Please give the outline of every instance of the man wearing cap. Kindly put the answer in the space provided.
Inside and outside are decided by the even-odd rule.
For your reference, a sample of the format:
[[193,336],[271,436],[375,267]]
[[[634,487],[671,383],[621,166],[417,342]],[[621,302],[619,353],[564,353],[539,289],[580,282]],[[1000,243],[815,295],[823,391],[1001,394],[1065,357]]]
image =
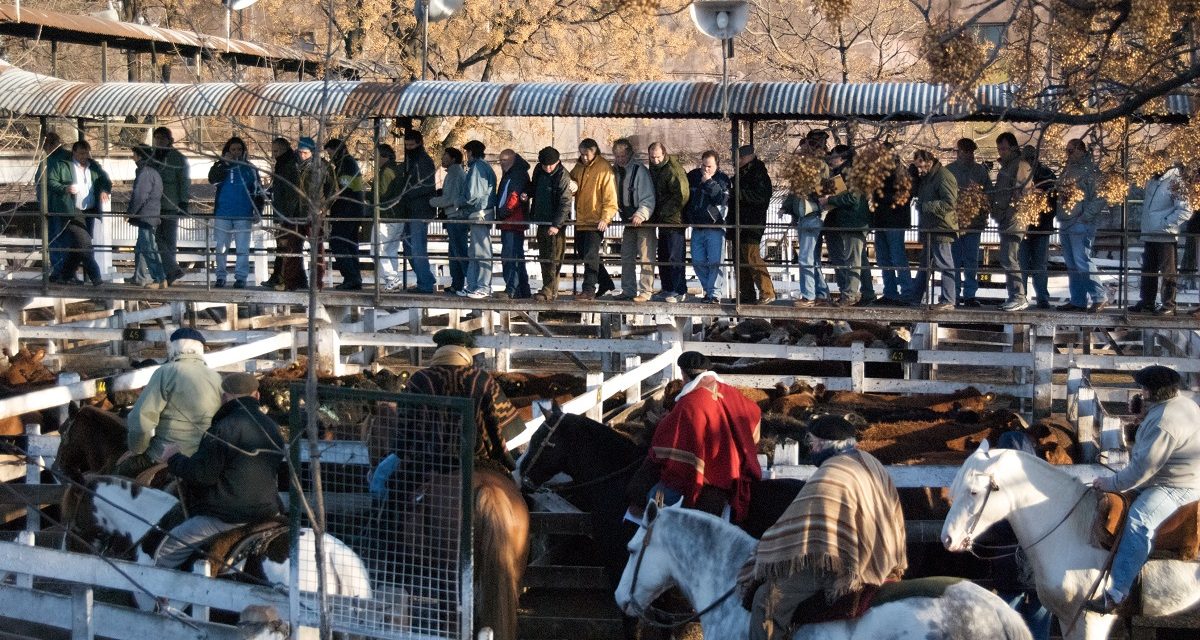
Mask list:
[[1147,559],[1158,527],[1179,508],[1200,498],[1200,409],[1194,401],[1178,394],[1182,379],[1176,371],[1165,366],[1153,365],[1134,373],[1134,381],[1140,386],[1145,402],[1145,414],[1137,430],[1129,464],[1114,475],[1097,478],[1092,484],[1096,489],[1109,492],[1133,492],[1136,496],[1132,501],[1117,551],[1113,559],[1109,587],[1084,606],[1087,610],[1099,613],[1112,613],[1131,592],[1134,582]]
[[737,287],[740,303],[765,305],[774,302],[776,298],[774,287],[761,253],[761,243],[765,230],[767,212],[773,192],[773,186],[765,164],[756,156],[754,145],[744,145],[739,148],[738,171],[738,206],[735,210],[734,227],[731,232],[738,249]]
[[194,455],[186,455],[174,442],[165,446],[157,459],[167,464],[171,473],[183,481],[189,493],[190,517],[172,530],[157,551],[155,563],[159,567],[174,568],[181,566],[194,551],[194,546],[215,535],[244,524],[264,521],[278,516],[280,512],[277,474],[284,457],[285,443],[277,424],[259,409],[258,380],[250,373],[233,373],[221,382],[223,403],[212,419],[212,427],[204,434]]
[[856,449],[856,428],[842,415],[826,415],[815,418],[808,426],[807,444],[812,462],[819,467],[777,522],[763,534],[755,553],[738,578],[747,601],[752,600],[749,640],[789,640],[797,624],[795,614],[823,610],[832,605],[857,609],[857,600],[864,591],[900,578],[907,568],[904,518],[896,489],[884,466],[871,454]]
[[221,404],[221,376],[207,366],[203,356],[205,343],[203,335],[195,329],[181,328],[172,333],[168,347],[169,362],[159,367],[153,374],[127,417],[129,451],[117,463],[114,474],[134,477],[154,464],[169,444],[175,444],[185,456],[194,454]]
[[534,300],[545,301],[556,299],[558,294],[559,274],[565,251],[565,237],[562,232],[571,211],[572,199],[572,180],[562,164],[558,150],[549,146],[539,150],[538,161],[527,193],[531,201],[529,212],[531,221],[535,223],[542,287],[534,296]]
[[647,460],[630,486],[631,513],[639,513],[648,496],[641,489],[657,477],[648,494],[651,499],[661,493],[666,504],[675,504],[681,497],[685,506],[724,517],[735,523],[745,520],[749,505],[751,483],[762,478],[757,453],[761,415],[760,408],[734,387],[725,383],[711,370],[709,360],[701,352],[684,352],[677,361],[685,384],[670,412],[660,420],[655,430]]
[[524,431],[523,422],[501,388],[488,372],[476,366],[470,349],[474,347],[474,339],[472,334],[457,329],[444,329],[435,333],[433,338],[438,347],[428,367],[413,374],[405,389],[407,393],[468,398],[474,403],[476,431],[475,461],[488,461],[502,466],[509,471],[515,469],[515,463],[507,449],[507,439]]
[[[297,149],[299,178],[296,208],[297,233],[304,239],[309,236],[314,215],[325,206],[336,190],[336,184],[333,167],[319,156],[316,142],[310,137],[304,136],[299,139]],[[308,288],[308,271],[300,254],[294,257],[285,257],[284,283],[289,289]],[[318,288],[324,276],[324,256],[318,231],[316,243],[310,244],[310,250],[318,252],[322,259],[318,263],[317,284]],[[297,245],[291,247],[299,254],[304,240],[300,239]]]

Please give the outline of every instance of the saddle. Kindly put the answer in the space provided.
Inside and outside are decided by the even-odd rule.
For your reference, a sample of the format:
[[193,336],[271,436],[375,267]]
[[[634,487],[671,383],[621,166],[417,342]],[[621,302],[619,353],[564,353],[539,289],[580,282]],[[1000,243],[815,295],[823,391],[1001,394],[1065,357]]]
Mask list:
[[[282,515],[267,520],[243,525],[209,538],[202,546],[206,550],[206,557],[217,569],[216,574],[220,575],[232,572],[234,567],[251,557],[269,555],[276,562],[286,559],[288,550],[287,545],[273,545],[281,536],[286,536],[289,530],[288,520]],[[275,549],[279,546],[283,548],[283,557],[273,557]]]
[[955,577],[928,577],[922,578],[893,581],[878,586],[865,584],[862,589],[847,594],[831,603],[826,603],[824,593],[818,593],[800,604],[793,615],[792,622],[795,626],[856,619],[864,615],[873,607],[912,597],[941,597],[949,587],[966,579]]
[[[1151,559],[1173,559],[1187,561],[1196,561],[1200,556],[1200,501],[1185,504],[1161,524],[1153,540]],[[1111,551],[1119,533],[1124,528],[1129,502],[1120,494],[1107,492],[1102,494],[1098,504],[1096,519],[1093,524],[1092,537],[1093,544],[1107,551]]]

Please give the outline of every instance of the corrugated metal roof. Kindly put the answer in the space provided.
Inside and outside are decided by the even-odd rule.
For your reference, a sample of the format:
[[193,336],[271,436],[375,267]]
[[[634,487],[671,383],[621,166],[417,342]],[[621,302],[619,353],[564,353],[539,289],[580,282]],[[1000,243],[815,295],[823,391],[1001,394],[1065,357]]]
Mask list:
[[[174,52],[190,57],[198,53],[232,58],[244,64],[259,65],[272,64],[294,70],[304,64],[306,71],[313,71],[326,62],[324,55],[292,47],[232,39],[192,31],[164,28],[105,19],[87,15],[78,15],[49,11],[22,6],[19,13],[14,5],[0,5],[0,34],[54,41],[98,45],[103,41],[120,48],[148,52],[153,49],[162,54]],[[396,75],[396,70],[368,61],[354,61],[336,57],[330,62],[344,70],[388,76]]]
[[[33,73],[0,63],[0,109],[15,114],[75,117],[132,116],[180,117],[189,116],[332,116],[355,117],[432,116],[542,116],[704,118],[720,117],[722,97],[720,85],[712,82],[568,83],[493,83],[436,81],[397,83],[346,81],[243,84],[229,83],[177,84],[71,82]],[[977,108],[947,101],[947,87],[923,83],[878,83],[848,84],[783,82],[737,82],[729,86],[729,115],[744,118],[856,118],[903,121],[927,117],[992,118],[1013,106],[1008,85],[981,86],[976,93]],[[1171,95],[1162,117],[1187,118],[1200,106],[1191,95]],[[1042,106],[1051,107],[1051,97]]]

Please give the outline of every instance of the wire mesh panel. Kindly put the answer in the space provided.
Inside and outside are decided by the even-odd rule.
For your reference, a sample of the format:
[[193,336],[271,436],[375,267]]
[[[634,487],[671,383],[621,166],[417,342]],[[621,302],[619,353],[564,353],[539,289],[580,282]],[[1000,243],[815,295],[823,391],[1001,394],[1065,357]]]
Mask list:
[[[293,490],[292,513],[300,527],[310,527],[319,503],[323,503],[329,537],[326,541],[328,611],[333,629],[372,638],[469,639],[472,629],[471,478],[475,433],[473,406],[470,400],[319,386],[317,414],[321,439],[316,447],[321,465],[318,478],[308,442],[303,441],[307,416],[303,385],[292,386],[291,426],[302,495]],[[294,574],[301,589],[293,589],[293,602],[302,621],[317,622],[316,569],[312,545],[313,535],[300,528],[294,548]],[[369,594],[353,586],[357,572],[363,572]]]

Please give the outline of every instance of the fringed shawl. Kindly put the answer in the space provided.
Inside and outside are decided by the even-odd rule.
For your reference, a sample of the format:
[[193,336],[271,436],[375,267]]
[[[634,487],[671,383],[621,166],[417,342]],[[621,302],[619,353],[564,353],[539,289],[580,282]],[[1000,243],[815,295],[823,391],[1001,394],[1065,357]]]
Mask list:
[[884,466],[871,455],[855,450],[826,460],[808,481],[780,519],[765,532],[757,548],[754,576],[758,580],[786,576],[808,568],[834,574],[833,587],[825,592],[829,602],[868,585],[879,585],[902,576],[907,567],[905,525],[897,491]]

